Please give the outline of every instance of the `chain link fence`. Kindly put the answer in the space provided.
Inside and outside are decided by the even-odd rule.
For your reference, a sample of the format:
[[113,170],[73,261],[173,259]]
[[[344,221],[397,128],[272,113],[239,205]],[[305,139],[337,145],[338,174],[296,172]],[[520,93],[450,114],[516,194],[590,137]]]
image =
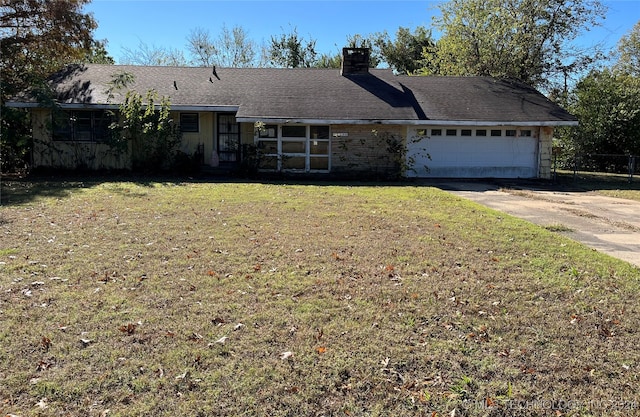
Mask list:
[[584,180],[593,181],[595,177],[600,180],[612,183],[618,183],[637,184],[640,177],[640,156],[636,155],[604,154],[567,154],[554,150],[553,157],[553,175],[555,180],[561,177],[567,179],[571,178],[573,181],[578,182]]

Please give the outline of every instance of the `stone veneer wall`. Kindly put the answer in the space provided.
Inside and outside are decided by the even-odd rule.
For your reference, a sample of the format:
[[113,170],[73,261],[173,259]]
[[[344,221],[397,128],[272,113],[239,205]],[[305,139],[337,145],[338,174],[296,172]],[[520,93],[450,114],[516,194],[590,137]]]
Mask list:
[[539,134],[539,167],[538,178],[543,179],[551,179],[552,171],[552,140],[554,131],[554,127],[541,127]]
[[[394,125],[334,125],[330,128],[332,133],[331,144],[331,174],[359,177],[365,176],[372,179],[394,177],[399,173],[397,158],[389,153],[387,140],[399,141],[404,147],[404,139],[407,130],[402,126]],[[335,136],[335,135],[347,134],[348,136]]]

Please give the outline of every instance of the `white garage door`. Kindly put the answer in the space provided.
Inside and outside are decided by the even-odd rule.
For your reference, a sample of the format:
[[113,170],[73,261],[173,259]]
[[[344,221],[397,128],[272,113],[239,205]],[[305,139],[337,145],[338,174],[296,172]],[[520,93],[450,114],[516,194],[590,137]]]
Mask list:
[[[409,129],[407,156],[409,168],[407,177],[477,178],[535,178],[538,174],[538,142],[530,129],[516,129],[482,128],[463,129],[447,128]],[[414,140],[422,136],[422,140]]]

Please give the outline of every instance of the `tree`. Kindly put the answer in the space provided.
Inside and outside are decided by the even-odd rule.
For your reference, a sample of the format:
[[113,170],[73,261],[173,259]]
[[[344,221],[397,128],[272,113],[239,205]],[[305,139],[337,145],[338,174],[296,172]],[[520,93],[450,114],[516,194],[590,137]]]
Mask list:
[[577,116],[580,122],[579,126],[571,130],[566,139],[564,146],[578,154],[640,154],[640,78],[620,72],[605,69],[601,71],[593,71],[577,84],[571,96],[569,108],[571,112]]
[[126,93],[125,99],[119,107],[119,124],[112,125],[113,139],[114,143],[125,143],[130,139],[132,151],[132,166],[134,170],[143,171],[159,171],[168,169],[174,166],[177,148],[180,143],[181,135],[177,125],[173,121],[170,116],[170,99],[164,96],[159,98],[156,90],[149,90],[144,97],[139,93],[131,90]]
[[107,41],[103,40],[104,41],[96,41],[89,51],[85,56],[84,63],[100,64],[107,64],[111,65],[115,64],[115,60],[108,53],[106,49]]
[[617,70],[640,77],[640,21],[638,21],[631,30],[631,31],[622,37],[618,43],[617,52],[618,50],[618,61],[615,66]]
[[4,107],[5,101],[19,93],[43,86],[46,77],[70,63],[83,62],[96,43],[92,36],[97,24],[91,15],[83,13],[81,8],[91,0],[71,0],[61,1],[39,0],[3,0],[0,4],[0,89],[0,103],[2,116],[0,127],[0,158],[3,172],[24,166],[29,152],[30,134],[28,113],[18,110]]
[[549,80],[560,82],[566,77],[583,71],[599,56],[592,48],[581,50],[572,43],[581,33],[598,24],[604,16],[605,8],[598,0],[450,0],[440,5],[441,16],[435,19],[435,27],[445,33],[434,48],[425,52],[426,65],[423,72],[447,75],[486,75],[516,79],[537,87],[546,86]]
[[292,68],[306,68],[313,67],[317,61],[317,54],[315,49],[316,41],[312,39],[307,41],[298,35],[296,27],[289,34],[282,34],[278,37],[272,36],[267,52],[270,64],[277,67]]
[[183,51],[176,49],[170,49],[163,47],[154,45],[150,45],[144,42],[140,41],[136,49],[132,49],[126,47],[122,48],[122,55],[120,61],[121,64],[131,65],[152,66],[187,66],[188,62],[184,55]]
[[212,67],[215,63],[214,58],[217,52],[212,38],[209,32],[202,28],[194,28],[187,37],[187,49],[193,58],[191,59],[195,65],[203,67]]
[[424,67],[423,58],[424,51],[433,48],[435,44],[431,36],[431,32],[424,27],[420,26],[412,34],[409,28],[400,27],[397,31],[395,40],[392,40],[386,32],[376,35],[375,44],[379,47],[382,59],[399,74],[411,74],[415,73]]
[[193,29],[187,39],[188,43],[187,48],[191,54],[195,65],[208,67],[209,66],[217,65],[225,67],[234,67],[238,68],[251,67],[256,65],[256,47],[255,42],[250,39],[247,32],[240,26],[235,26],[230,30],[224,24],[217,39],[213,39],[207,30],[200,28]]

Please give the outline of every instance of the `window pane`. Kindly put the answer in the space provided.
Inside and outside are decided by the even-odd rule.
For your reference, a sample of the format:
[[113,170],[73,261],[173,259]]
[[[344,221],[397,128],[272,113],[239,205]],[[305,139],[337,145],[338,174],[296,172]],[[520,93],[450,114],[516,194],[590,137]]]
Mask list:
[[329,145],[329,141],[321,141],[311,140],[310,143],[310,154],[324,154],[324,155],[328,154]]
[[446,135],[449,136],[456,136],[457,134],[457,129],[447,129],[446,131]]
[[306,149],[305,142],[297,141],[283,141],[282,144],[282,152],[286,154],[287,153],[305,153]]
[[310,160],[310,169],[313,170],[329,170],[328,157],[311,157]]
[[259,130],[258,135],[261,138],[276,138],[277,136],[277,126],[275,125],[265,125],[263,130]]
[[520,132],[520,136],[524,137],[528,137],[532,136],[532,131],[530,130],[521,130]]
[[434,136],[441,136],[442,134],[442,129],[432,129],[431,131],[431,135]]
[[516,130],[506,130],[506,136],[516,136]]
[[301,138],[306,138],[306,126],[283,126],[282,129],[282,136],[285,137]]
[[329,126],[311,126],[310,129],[310,138],[313,139],[328,139],[329,137]]
[[110,137],[110,131],[109,127],[111,123],[111,118],[109,114],[105,111],[94,111],[94,140],[99,141],[105,140]]
[[495,130],[491,130],[491,136],[502,136],[502,130],[501,130],[493,129]]
[[180,130],[183,132],[199,132],[199,117],[198,113],[180,113]]
[[92,116],[91,112],[81,112],[79,111],[74,113],[74,131],[75,135],[74,139],[80,141],[90,141],[92,138]]
[[62,111],[55,111],[53,117],[53,136],[54,140],[72,140],[71,127],[70,120],[71,116],[69,113]]
[[262,153],[267,154],[277,154],[278,150],[277,145],[277,141],[270,141],[262,140],[258,142],[258,148]]
[[282,160],[282,169],[289,169],[304,170],[306,165],[306,158],[304,157],[288,157],[284,156]]
[[277,156],[264,156],[262,157],[261,157],[258,164],[260,169],[276,170],[277,168]]
[[470,129],[462,129],[461,132],[461,136],[471,136],[472,134],[472,130]]
[[484,129],[479,129],[477,130],[476,131],[476,136],[485,136],[487,135],[487,131]]

